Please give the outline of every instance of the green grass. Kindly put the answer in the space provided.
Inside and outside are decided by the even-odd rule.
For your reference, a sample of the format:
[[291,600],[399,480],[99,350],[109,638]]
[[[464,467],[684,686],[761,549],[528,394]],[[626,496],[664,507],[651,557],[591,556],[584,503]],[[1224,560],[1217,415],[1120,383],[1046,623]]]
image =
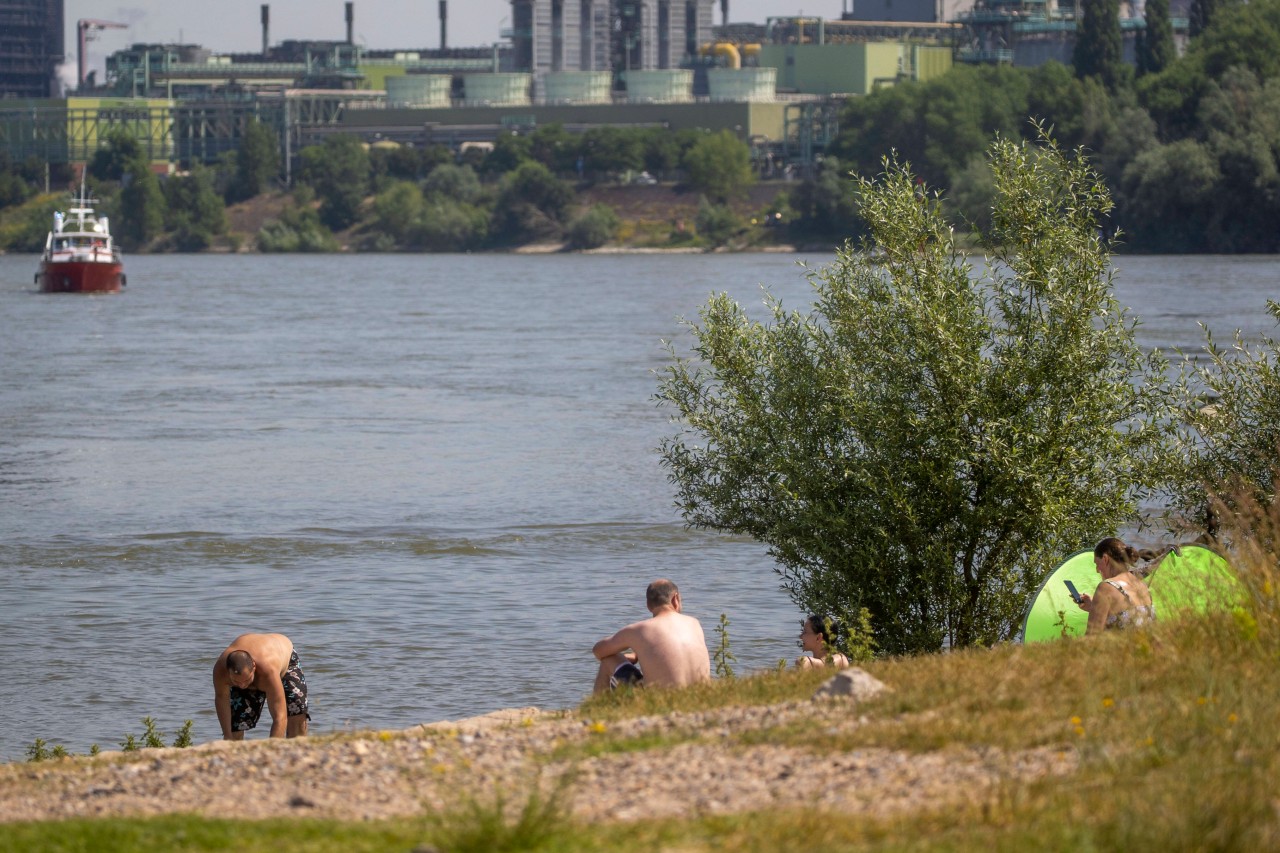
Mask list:
[[[1005,850],[1247,851],[1280,849],[1280,572],[1274,554],[1257,551],[1257,543],[1280,540],[1263,534],[1233,558],[1251,595],[1247,607],[1194,620],[1158,622],[1154,629],[1058,642],[875,661],[865,667],[893,690],[849,711],[859,723],[838,728],[818,720],[741,733],[726,744],[787,744],[810,750],[817,761],[834,752],[869,747],[922,752],[965,746],[983,749],[996,766],[1026,749],[1058,750],[1077,761],[1077,772],[974,791],[960,803],[930,804],[921,810],[873,819],[850,813],[797,809],[598,825],[574,823],[564,789],[551,791],[527,779],[486,802],[461,783],[453,807],[419,819],[365,823],[304,819],[238,822],[187,816],[69,821],[0,825],[0,851],[185,851],[228,850],[397,851],[540,850],[544,851]],[[592,736],[562,747],[550,758],[571,761],[612,752],[661,749],[702,737],[696,726],[628,731],[629,718],[806,699],[826,674],[795,670],[730,679],[683,691],[634,691],[591,698],[578,709]],[[1280,510],[1252,525],[1280,533]]]

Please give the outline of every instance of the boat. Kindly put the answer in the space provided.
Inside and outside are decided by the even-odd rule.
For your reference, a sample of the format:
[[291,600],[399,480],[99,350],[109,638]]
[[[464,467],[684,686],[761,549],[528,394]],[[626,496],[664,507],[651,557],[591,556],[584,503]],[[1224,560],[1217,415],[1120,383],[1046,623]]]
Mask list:
[[52,229],[48,234],[35,281],[42,293],[117,293],[127,284],[121,255],[110,234],[108,217],[97,217],[93,206],[97,201],[88,196],[82,181],[79,197],[74,199],[66,217],[61,211],[54,212]]

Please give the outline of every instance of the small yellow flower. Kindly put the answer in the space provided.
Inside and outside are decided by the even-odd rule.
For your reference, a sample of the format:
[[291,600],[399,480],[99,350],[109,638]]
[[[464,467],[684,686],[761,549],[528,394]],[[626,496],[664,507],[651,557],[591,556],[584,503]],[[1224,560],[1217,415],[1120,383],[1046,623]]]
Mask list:
[[1106,697],[1102,699],[1102,704],[1104,708],[1112,708],[1115,704],[1113,699],[1110,697]]
[[1082,737],[1085,735],[1085,729],[1081,726],[1077,725],[1074,729],[1076,735]]
[[443,774],[447,773],[450,769],[448,765],[442,763],[438,763],[432,768],[435,773],[439,774]]
[[1148,736],[1145,741],[1145,745],[1149,747],[1154,746],[1155,741],[1153,737]]
[[1197,698],[1197,704],[1201,706],[1205,705],[1208,701],[1207,697],[1201,696]]
[[1079,727],[1082,723],[1082,719],[1078,716],[1073,716],[1070,720],[1071,725],[1075,727]]
[[526,727],[531,727],[534,725],[534,721],[532,717],[527,717],[522,720],[521,726]]
[[602,722],[596,721],[589,726],[589,730],[594,733],[602,733],[606,731],[606,725]]
[[394,739],[394,734],[390,731],[382,731],[378,733],[378,739],[383,742],[388,742]]
[[1234,712],[1227,715],[1227,724],[1233,725],[1238,722],[1238,716]]

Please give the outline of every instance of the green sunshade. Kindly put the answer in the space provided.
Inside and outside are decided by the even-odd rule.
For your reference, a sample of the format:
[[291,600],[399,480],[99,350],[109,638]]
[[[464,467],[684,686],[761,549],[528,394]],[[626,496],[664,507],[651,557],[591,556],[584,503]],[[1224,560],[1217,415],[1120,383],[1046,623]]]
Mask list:
[[[1179,548],[1180,553],[1170,552],[1158,561],[1156,569],[1148,578],[1157,619],[1175,618],[1187,612],[1202,612],[1217,607],[1230,608],[1241,602],[1245,591],[1224,558],[1204,546],[1187,545]],[[1033,599],[1024,624],[1023,642],[1034,642],[1084,634],[1089,616],[1072,601],[1064,581],[1071,580],[1079,592],[1092,595],[1101,579],[1095,569],[1092,549],[1072,554],[1051,573]]]

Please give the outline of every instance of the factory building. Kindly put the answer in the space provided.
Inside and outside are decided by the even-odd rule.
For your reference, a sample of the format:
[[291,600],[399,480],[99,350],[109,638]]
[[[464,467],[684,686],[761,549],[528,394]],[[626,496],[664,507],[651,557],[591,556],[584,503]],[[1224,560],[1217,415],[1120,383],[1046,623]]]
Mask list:
[[502,34],[512,42],[514,70],[530,74],[533,87],[530,97],[539,102],[547,97],[548,76],[565,72],[612,72],[619,88],[625,88],[627,73],[689,68],[698,55],[698,46],[713,39],[713,0],[512,0],[512,27]]
[[0,4],[0,99],[59,97],[61,86],[57,74],[58,67],[65,59],[63,0],[3,0]]

